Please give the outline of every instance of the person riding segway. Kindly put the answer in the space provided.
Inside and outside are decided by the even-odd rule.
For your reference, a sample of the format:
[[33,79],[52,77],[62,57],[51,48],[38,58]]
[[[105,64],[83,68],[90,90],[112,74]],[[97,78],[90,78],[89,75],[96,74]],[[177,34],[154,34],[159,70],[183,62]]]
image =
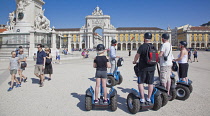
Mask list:
[[[117,43],[117,42],[114,38],[111,42],[111,45],[109,53],[110,60],[111,66],[110,73],[106,74],[108,75],[107,80],[107,87],[111,87],[117,85],[117,84],[120,85],[122,83],[123,79],[122,75],[121,74],[119,70],[118,72],[118,67],[121,67],[122,66],[124,61],[122,57],[118,56],[116,56],[116,51],[115,47]],[[117,62],[116,63],[116,58],[119,58]]]
[[[157,51],[151,42],[152,34],[150,33],[145,33],[144,36],[144,44],[140,46],[134,58],[133,64],[137,64],[137,60],[139,59],[139,64],[133,68],[138,70],[138,72],[134,72],[137,74],[138,79],[137,84],[138,82],[139,93],[136,89],[132,89],[131,93],[128,94],[127,98],[127,102],[128,110],[132,113],[134,114],[138,112],[140,108],[141,109],[150,109],[157,110],[161,108],[162,104],[161,93],[158,89],[153,87],[154,79],[155,67],[158,61],[158,55]],[[144,83],[148,84],[148,96],[146,100],[145,101],[144,92]]]
[[[107,68],[110,68],[110,64],[108,60],[107,56],[104,55],[104,52],[105,48],[103,44],[98,44],[96,50],[97,48],[98,56],[96,56],[94,60],[93,67],[97,69],[96,70],[95,77],[96,79],[95,94],[92,86],[86,90],[85,101],[85,107],[88,111],[92,109],[93,107],[93,106],[97,108],[99,107],[102,108],[106,108],[109,106],[110,106],[112,111],[115,111],[117,108],[117,91],[112,87],[107,95],[106,83],[107,79]],[[99,90],[100,87],[100,98],[98,98]]]
[[176,98],[180,100],[185,100],[189,98],[190,94],[191,93],[193,88],[192,87],[192,81],[188,79],[187,75],[188,71],[188,69],[189,65],[187,61],[188,57],[188,52],[186,48],[187,46],[187,42],[185,41],[181,41],[179,44],[179,46],[181,50],[180,54],[179,54],[177,59],[174,59],[174,61],[178,61],[179,67],[178,73],[179,77],[179,81],[178,79],[176,89],[177,93],[177,97]]

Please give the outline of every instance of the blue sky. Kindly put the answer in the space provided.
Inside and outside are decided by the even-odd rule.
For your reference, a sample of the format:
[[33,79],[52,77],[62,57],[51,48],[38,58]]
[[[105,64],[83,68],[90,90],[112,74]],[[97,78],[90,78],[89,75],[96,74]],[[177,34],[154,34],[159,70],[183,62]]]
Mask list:
[[[51,22],[51,26],[55,26],[57,28],[79,28],[85,24],[85,16],[90,15],[94,9],[98,5],[102,9],[104,14],[111,16],[111,23],[116,27],[158,27],[164,29],[166,29],[168,25],[172,28],[188,24],[195,26],[198,26],[209,21],[210,21],[210,0],[44,0],[46,4],[42,7],[45,8],[45,14]],[[8,13],[14,11],[16,6],[15,0],[0,0],[0,24],[6,24],[8,17]]]

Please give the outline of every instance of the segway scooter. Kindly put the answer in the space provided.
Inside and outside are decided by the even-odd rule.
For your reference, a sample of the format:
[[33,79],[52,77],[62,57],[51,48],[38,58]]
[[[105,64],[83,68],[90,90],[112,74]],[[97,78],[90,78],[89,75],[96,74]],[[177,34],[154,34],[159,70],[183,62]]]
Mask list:
[[[140,101],[140,91],[139,93],[136,89],[132,88],[131,92],[128,94],[127,99],[127,105],[128,109],[132,114],[136,114],[139,110],[143,110],[147,109],[158,110],[162,107],[162,102],[163,104],[161,94],[162,94],[160,90],[155,87],[154,86],[153,92],[151,98],[151,103],[149,104],[146,102],[145,104],[141,104]],[[139,68],[137,67],[139,67],[139,63],[137,63],[134,67],[134,71],[137,77],[138,77]]]
[[[118,84],[119,85],[122,83],[123,79],[123,78],[119,70],[118,71],[118,67],[121,67],[122,66],[124,61],[122,57],[118,59],[117,63],[116,63],[115,64],[115,69],[113,73],[108,73],[107,76],[107,82],[106,86],[109,87],[110,87],[114,86]],[[115,59],[115,63],[116,61]]]
[[132,88],[131,93],[128,94],[127,99],[127,105],[128,109],[132,114],[136,114],[139,110],[147,110],[145,109],[159,110],[162,106],[162,102],[161,93],[155,86],[151,97],[151,103],[149,104],[146,102],[145,104],[141,104],[140,101],[140,91],[139,93],[136,89]]
[[176,99],[180,100],[184,100],[188,99],[193,89],[192,85],[192,81],[188,79],[188,83],[187,83],[184,81],[180,79],[179,79],[176,84],[177,84],[176,87]]
[[162,105],[162,107],[166,105],[167,104],[169,99],[168,98],[168,92],[167,94],[168,90],[162,85],[160,77],[160,69],[158,63],[157,64],[157,68],[158,72],[159,80],[160,83],[154,87],[158,88],[157,89],[161,91]]
[[100,95],[99,102],[95,104],[94,101],[95,97],[94,99],[94,91],[91,85],[86,91],[85,100],[85,107],[87,111],[89,111],[93,109],[94,108],[109,108],[110,106],[111,110],[111,111],[115,111],[117,108],[117,91],[112,87],[109,92],[107,96],[108,100],[108,103],[105,103],[103,102],[104,98],[103,96],[104,94],[102,85],[100,85]]
[[[184,100],[188,99],[190,95],[193,90],[192,83],[192,81],[188,79],[188,83],[187,83],[180,78],[179,79],[176,83],[177,84],[175,90],[176,88],[176,99],[180,100]],[[178,74],[178,67],[176,63],[177,62],[173,62],[173,64],[176,68],[177,66],[176,70]]]
[[175,86],[176,81],[175,78],[175,74],[173,73],[172,72],[170,76],[171,80],[171,85],[170,90],[169,94],[170,93],[169,101],[173,101],[176,97],[176,84]]

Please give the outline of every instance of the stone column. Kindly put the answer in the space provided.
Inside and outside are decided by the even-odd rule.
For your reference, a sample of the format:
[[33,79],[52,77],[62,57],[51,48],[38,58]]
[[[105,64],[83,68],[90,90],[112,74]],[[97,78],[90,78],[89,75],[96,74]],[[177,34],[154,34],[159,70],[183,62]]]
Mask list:
[[82,50],[82,42],[84,35],[79,34],[81,35],[78,37],[80,37],[79,40],[79,50],[81,48]]
[[51,52],[52,56],[54,56],[55,58],[56,54],[56,33],[54,32],[52,32],[51,41]]
[[30,44],[29,45],[29,56],[27,57],[32,57],[35,52],[36,54],[35,44],[34,39],[35,41],[34,33],[36,32],[32,31],[30,33],[29,40]]
[[72,52],[71,43],[71,35],[69,33],[68,38],[68,51],[71,55]]
[[131,52],[133,49],[133,43],[131,41]]
[[62,37],[60,35],[59,37],[60,49],[62,48],[61,43],[61,41]]
[[109,37],[105,36],[106,40],[105,39],[106,43],[106,48],[109,49],[109,43],[108,38]]

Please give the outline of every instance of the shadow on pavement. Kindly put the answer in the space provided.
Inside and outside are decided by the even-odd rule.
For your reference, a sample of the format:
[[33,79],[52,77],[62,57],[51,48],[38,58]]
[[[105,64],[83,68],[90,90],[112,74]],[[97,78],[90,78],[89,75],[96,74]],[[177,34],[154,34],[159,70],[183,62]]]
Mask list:
[[86,111],[85,106],[85,95],[84,94],[72,93],[71,94],[72,96],[78,99],[79,99],[79,104],[78,102],[77,107],[81,108],[80,109],[80,110],[85,111]]
[[126,98],[124,98],[119,95],[116,96],[118,96],[117,99],[118,104],[118,108],[125,112],[130,114],[130,112],[129,112],[127,107]]
[[95,77],[91,77],[93,78],[87,78],[90,80],[95,82],[96,81]]
[[127,88],[125,89],[121,87],[116,87],[119,89],[124,93],[130,93],[131,92],[131,88]]
[[32,82],[32,84],[39,84],[40,80],[37,78],[31,78]]

